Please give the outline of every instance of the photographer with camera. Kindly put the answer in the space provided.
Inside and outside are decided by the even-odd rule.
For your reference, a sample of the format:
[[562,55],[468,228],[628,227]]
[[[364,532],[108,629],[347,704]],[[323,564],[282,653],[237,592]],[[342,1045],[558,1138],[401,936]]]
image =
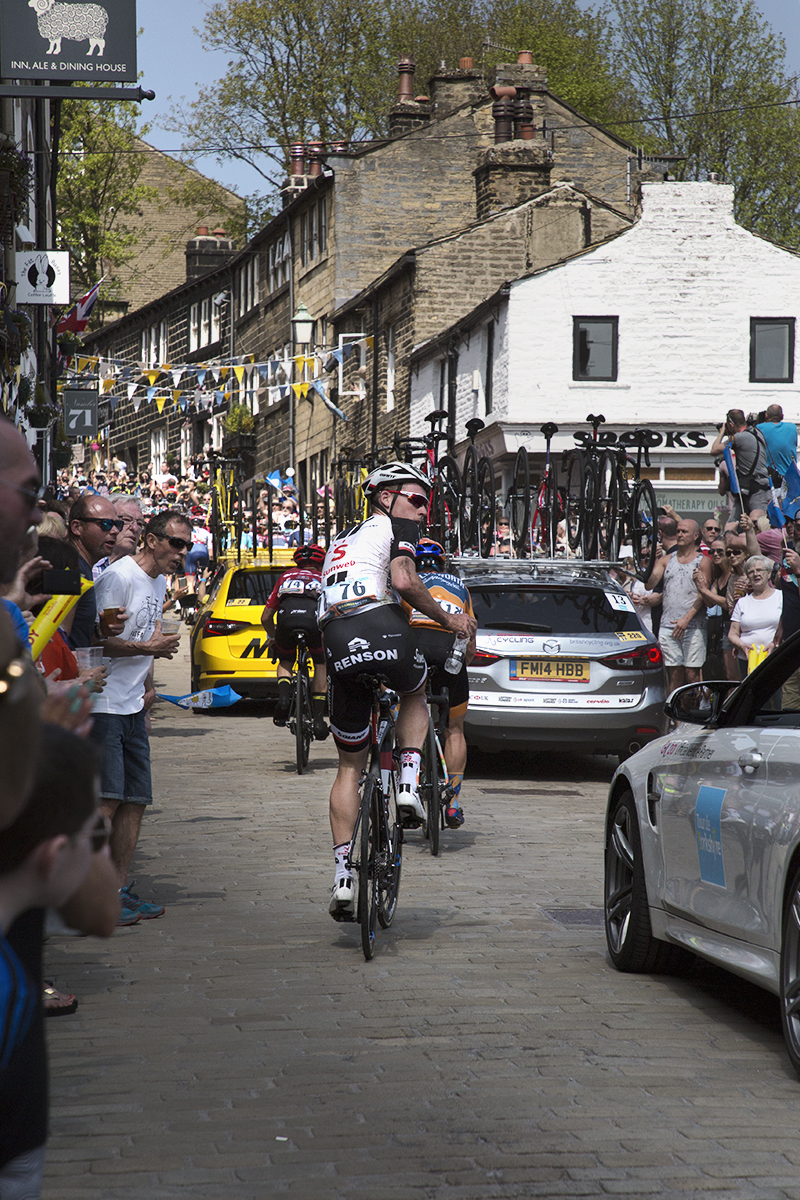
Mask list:
[[732,409],[727,412],[725,423],[718,427],[719,433],[709,451],[715,457],[722,454],[726,446],[730,446],[735,454],[737,479],[741,495],[734,494],[734,503],[731,513],[731,519],[738,519],[744,507],[747,512],[754,508],[766,509],[771,501],[770,479],[767,467],[767,449],[763,434],[755,427],[749,428],[743,410]]

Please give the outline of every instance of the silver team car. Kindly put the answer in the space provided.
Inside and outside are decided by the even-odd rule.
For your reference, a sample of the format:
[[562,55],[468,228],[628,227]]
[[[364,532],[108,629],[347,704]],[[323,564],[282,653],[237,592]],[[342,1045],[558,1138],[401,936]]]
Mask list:
[[741,685],[714,682],[677,689],[665,706],[676,727],[622,764],[612,780],[607,811],[604,898],[607,943],[613,964],[621,971],[667,971],[681,955],[692,951],[780,996],[784,1035],[793,1067],[800,1074],[800,710],[784,707],[782,685],[800,666],[800,637],[798,633],[772,653]]
[[662,652],[655,638],[644,629],[631,601],[605,567],[563,562],[482,561],[459,559],[455,562],[469,590],[478,624],[476,657],[469,668],[470,700],[464,725],[468,743],[489,751],[515,746],[610,753],[623,759],[665,731],[665,682]]

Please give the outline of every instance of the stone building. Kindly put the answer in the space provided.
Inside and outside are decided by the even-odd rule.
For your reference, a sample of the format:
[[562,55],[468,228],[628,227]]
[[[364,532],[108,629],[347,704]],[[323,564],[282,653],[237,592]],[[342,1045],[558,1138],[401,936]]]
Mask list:
[[494,461],[497,494],[506,494],[518,446],[543,459],[544,440],[538,428],[546,421],[556,421],[555,452],[584,444],[589,437],[588,412],[604,414],[600,435],[601,446],[632,445],[637,426],[650,429],[651,478],[659,501],[687,514],[704,516],[720,503],[715,466],[709,451],[729,407],[755,413],[780,403],[788,421],[800,418],[800,383],[795,374],[795,333],[800,314],[800,255],[742,229],[733,218],[733,187],[715,183],[643,183],[641,219],[605,241],[523,274],[415,348],[410,357],[410,402],[412,427],[439,403],[442,359],[446,346],[459,348],[453,390],[458,430],[474,415],[487,422],[477,439],[478,451]]
[[[424,261],[425,293],[415,290],[415,327],[432,328],[461,296],[473,303],[528,266],[552,258],[545,208],[570,245],[582,245],[635,217],[640,179],[663,177],[664,163],[638,163],[633,147],[573,111],[549,91],[545,75],[527,57],[496,69],[492,94],[469,58],[431,78],[429,97],[414,96],[412,61],[401,61],[399,96],[389,111],[389,137],[359,146],[295,145],[281,212],[241,250],[201,279],[190,281],[98,332],[87,341],[87,350],[131,369],[155,359],[170,366],[209,363],[231,368],[269,363],[282,364],[277,370],[247,372],[226,394],[251,406],[258,424],[255,463],[258,473],[295,465],[308,484],[327,478],[332,457],[344,443],[357,452],[369,451],[371,436],[363,421],[341,422],[325,399],[349,409],[366,393],[366,405],[389,417],[381,422],[381,438],[409,429],[406,397],[387,412],[386,383],[395,313],[369,307],[370,328],[356,328],[354,300],[415,247]],[[128,397],[128,380],[113,390],[114,411],[108,446],[141,464],[165,443],[172,454],[218,434],[219,413],[202,408],[203,397],[188,399],[185,412],[166,423],[164,413]],[[349,388],[345,369],[319,377],[320,364],[353,340],[360,341],[358,386]],[[210,305],[218,298],[220,321],[210,319],[200,345],[190,337],[193,305]],[[291,316],[304,308],[314,321],[309,345],[294,346]],[[544,199],[547,169],[554,180],[570,179],[573,188]],[[531,197],[543,197],[524,213],[497,224],[496,214],[525,205]],[[446,242],[463,236],[463,261]],[[292,364],[298,349],[312,361]]]

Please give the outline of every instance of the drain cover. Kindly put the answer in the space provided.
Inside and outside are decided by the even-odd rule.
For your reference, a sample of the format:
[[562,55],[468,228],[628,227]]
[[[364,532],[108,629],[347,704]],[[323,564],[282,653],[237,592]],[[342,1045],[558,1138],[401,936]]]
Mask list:
[[600,927],[604,926],[604,914],[602,909],[596,908],[572,909],[566,908],[562,909],[543,909],[544,913],[557,922],[567,926],[579,926]]

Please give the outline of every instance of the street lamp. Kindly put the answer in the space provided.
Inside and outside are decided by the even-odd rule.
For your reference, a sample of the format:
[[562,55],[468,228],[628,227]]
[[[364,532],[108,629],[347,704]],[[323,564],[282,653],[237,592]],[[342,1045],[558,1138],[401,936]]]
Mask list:
[[293,334],[293,338],[296,345],[307,346],[312,342],[314,320],[307,308],[301,300],[295,313],[291,319]]

